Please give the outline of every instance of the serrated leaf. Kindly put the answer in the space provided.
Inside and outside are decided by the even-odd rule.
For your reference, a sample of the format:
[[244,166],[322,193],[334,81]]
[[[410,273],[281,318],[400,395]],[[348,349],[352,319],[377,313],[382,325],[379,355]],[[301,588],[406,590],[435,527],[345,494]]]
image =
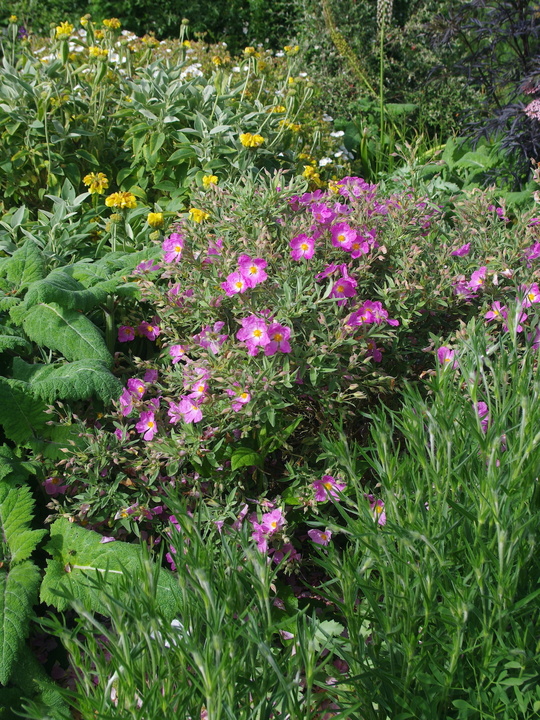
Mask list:
[[28,633],[29,627],[29,620],[33,612],[33,606],[37,599],[40,576],[39,570],[31,561],[26,561],[7,570],[0,570],[0,683],[5,685],[8,681],[18,658],[19,653]]
[[41,711],[41,717],[47,720],[72,720],[73,716],[62,696],[62,691],[49,676],[28,647],[23,646],[20,651],[17,663],[17,672],[13,676],[11,682],[21,689],[26,699],[33,698],[32,710],[37,709]]
[[30,530],[30,523],[33,516],[34,500],[28,487],[12,488],[0,485],[0,528],[2,535],[2,560],[11,564],[18,563],[29,558],[34,549],[47,532],[46,530]]
[[[100,591],[95,582],[96,578],[106,578],[109,587],[117,584],[120,579],[125,577],[136,576],[142,566],[142,552],[140,546],[119,541],[103,544],[99,534],[71,523],[63,517],[52,524],[50,531],[50,539],[45,548],[52,557],[48,562],[40,593],[41,601],[53,605],[59,610],[65,610],[73,600],[78,600],[89,610],[104,612],[106,608]],[[160,568],[157,589],[157,595],[160,606],[164,611],[166,617],[172,619],[178,611],[179,596],[177,583],[172,573]]]
[[111,356],[99,331],[87,317],[73,310],[67,310],[54,303],[39,303],[28,310],[23,320],[23,327],[28,336],[37,343],[62,353],[66,359],[75,361],[89,358],[101,360],[110,367],[113,361]]
[[25,297],[24,304],[26,309],[40,302],[48,303],[53,302],[67,309],[80,310],[86,312],[105,301],[108,291],[103,287],[97,286],[91,289],[87,289],[79,282],[68,274],[59,270],[55,270],[42,280],[34,283],[30,286]]
[[27,287],[32,283],[43,278],[45,274],[45,265],[43,255],[34,241],[28,239],[21,248],[15,251],[11,258],[7,272],[7,279],[20,289]]
[[21,348],[29,353],[32,348],[31,344],[26,338],[22,337],[17,330],[0,324],[0,352],[9,349]]
[[6,445],[0,445],[0,479],[3,484],[13,486],[23,484],[27,479],[29,474],[34,473],[36,468],[33,462],[28,461],[24,461],[17,457],[12,449]]
[[0,377],[0,396],[2,400],[0,404],[0,423],[3,427],[5,436],[10,440],[20,445],[24,445],[38,432],[43,430],[46,426],[47,415],[45,415],[46,406],[43,401],[34,397],[27,392],[23,383]]
[[55,364],[48,365],[40,364],[31,365],[15,357],[13,364],[13,373],[15,377],[28,383],[28,390],[33,395],[51,403],[58,399],[69,400],[80,400],[87,399],[93,396],[98,397],[105,403],[118,398],[122,390],[122,385],[100,360],[81,360],[61,365]]

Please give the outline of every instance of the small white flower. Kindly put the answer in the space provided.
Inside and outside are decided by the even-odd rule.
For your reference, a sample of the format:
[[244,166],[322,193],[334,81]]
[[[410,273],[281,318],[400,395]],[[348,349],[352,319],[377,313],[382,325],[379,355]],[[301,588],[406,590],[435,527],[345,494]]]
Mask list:
[[340,131],[334,131],[330,133],[330,136],[335,138],[339,138],[344,136],[345,132],[342,130],[338,130]]
[[305,78],[309,75],[305,72],[300,72],[299,75],[299,77]]
[[232,72],[238,73],[239,71],[240,73],[240,68],[239,66],[235,66],[232,68]]
[[322,120],[325,122],[333,122],[333,117],[326,113],[324,113],[322,117]]
[[337,158],[341,157],[343,154],[343,150],[342,152],[341,150],[334,153],[334,157]]
[[277,51],[279,52],[276,52],[275,56],[278,57],[282,57],[286,54],[282,51]]
[[320,159],[318,165],[320,166],[318,167],[323,167],[332,163],[332,159],[328,157],[323,157],[325,158]]

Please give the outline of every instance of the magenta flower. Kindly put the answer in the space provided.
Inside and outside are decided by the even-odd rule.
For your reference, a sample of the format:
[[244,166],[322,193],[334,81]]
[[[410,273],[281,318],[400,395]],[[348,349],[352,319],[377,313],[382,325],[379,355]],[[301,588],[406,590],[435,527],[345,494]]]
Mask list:
[[325,204],[321,203],[312,205],[311,210],[313,217],[315,221],[321,224],[326,225],[330,223],[335,219],[336,215],[334,211],[330,207]]
[[346,323],[349,326],[354,327],[361,326],[365,324],[381,324],[384,322],[392,326],[399,326],[399,320],[388,318],[388,312],[383,307],[381,301],[365,301],[361,307],[350,315]]
[[210,325],[204,326],[200,333],[193,336],[193,340],[198,343],[198,345],[204,348],[210,349],[215,356],[219,353],[221,346],[225,343],[228,338],[228,334],[219,334],[225,324],[223,321],[214,323],[212,329]]
[[169,423],[174,424],[178,423],[184,416],[180,410],[179,403],[169,400],[169,408],[167,412],[169,419],[170,417]]
[[68,484],[62,484],[62,479],[56,476],[52,476],[45,479],[43,486],[48,496],[56,497],[61,494],[65,494],[65,493],[68,488]]
[[289,341],[291,329],[278,323],[272,323],[268,328],[268,336],[270,341],[264,348],[265,356],[271,356],[278,352],[287,353],[291,353],[291,347]]
[[467,286],[469,290],[473,291],[484,287],[485,286],[487,267],[483,266],[476,271],[472,273],[471,278]]
[[232,399],[231,409],[235,412],[239,412],[245,404],[251,401],[251,396],[249,392],[245,391],[238,393],[233,390],[226,390],[227,393]]
[[154,340],[158,337],[160,333],[160,327],[144,322],[137,327],[137,334],[144,336],[150,340]]
[[332,241],[333,246],[347,251],[351,250],[353,242],[357,239],[357,231],[352,228],[346,223],[342,222],[331,227]]
[[338,491],[339,492],[343,491],[347,484],[337,482],[333,476],[327,475],[323,475],[321,479],[316,479],[313,483],[313,487],[315,491],[315,500],[318,502],[325,502],[331,499],[339,499]]
[[361,235],[357,233],[357,237],[351,244],[349,251],[351,254],[351,258],[355,259],[360,257],[369,253],[371,246],[369,240],[365,238]]
[[326,278],[333,274],[338,268],[339,266],[335,264],[330,264],[326,266],[326,267],[322,272],[316,275],[315,274],[315,279],[318,281]]
[[440,363],[444,367],[451,365],[453,369],[457,369],[458,365],[454,358],[455,358],[455,352],[451,349],[446,346],[441,346],[437,352],[437,356]]
[[501,304],[498,300],[492,303],[491,310],[487,312],[483,317],[487,320],[500,320],[507,319],[508,315],[506,306]]
[[238,260],[239,266],[239,271],[246,281],[247,287],[252,288],[266,280],[268,276],[265,270],[267,263],[264,259],[260,258],[251,259],[248,255],[243,254],[240,255]]
[[203,416],[200,404],[193,398],[186,396],[182,397],[178,407],[180,413],[182,414],[184,422],[188,424],[199,422]]
[[132,393],[128,389],[124,389],[122,393],[119,398],[119,402],[121,410],[123,417],[127,417],[131,413],[133,409],[133,403],[134,397]]
[[148,272],[156,271],[161,269],[161,265],[157,264],[154,265],[154,260],[150,259],[142,262],[136,266],[132,274],[135,275],[139,275]]
[[181,360],[185,359],[186,354],[188,350],[187,346],[176,344],[178,345],[172,345],[169,349],[169,353],[172,358],[172,364],[177,364]]
[[303,259],[308,260],[312,258],[315,252],[315,239],[303,233],[296,236],[290,241],[291,253],[291,258],[296,261],[299,261]]
[[[285,559],[288,562],[301,561],[301,555],[294,547],[291,543],[285,543],[279,550],[275,550],[272,555],[272,559],[277,565]],[[288,639],[294,637],[292,634],[285,631],[280,631],[285,639]]]
[[195,383],[191,388],[192,392],[188,396],[189,398],[194,399],[201,399],[205,397],[208,391],[208,382],[204,379]]
[[164,240],[162,244],[162,248],[165,254],[164,257],[164,261],[168,263],[179,262],[181,258],[185,242],[185,238],[179,233],[172,233],[169,237]]
[[123,325],[118,328],[118,341],[124,343],[122,342],[127,342],[132,341],[135,337],[135,329],[130,326]]
[[221,283],[221,287],[226,293],[229,296],[236,294],[245,292],[248,288],[247,280],[238,270],[228,275],[225,282]]
[[145,374],[143,378],[144,382],[152,383],[156,382],[158,378],[158,374],[159,374],[157,369],[150,369],[145,372]]
[[248,347],[248,353],[253,356],[256,356],[260,347],[266,346],[270,341],[268,334],[268,330],[265,320],[252,315],[247,318],[241,320],[242,329],[238,331],[236,336],[238,340],[245,342]]
[[372,357],[375,362],[381,362],[383,357],[381,349],[377,347],[375,340],[371,339],[367,339],[367,345],[368,349],[367,351],[367,355]]
[[332,536],[332,532],[328,529],[321,531],[316,529],[312,529],[308,531],[308,535],[313,542],[320,545],[325,546],[329,545]]
[[338,298],[338,302],[337,304],[341,306],[346,304],[347,299],[356,295],[356,291],[357,281],[348,275],[347,277],[340,277],[334,284],[331,290],[329,297]]
[[127,384],[127,388],[130,393],[133,397],[139,398],[143,397],[146,391],[146,385],[141,380],[133,378],[129,378]]
[[[525,249],[524,254],[528,261],[534,260],[540,258],[540,242],[535,242],[533,245]],[[530,262],[528,264],[530,267]]]
[[143,411],[140,416],[139,421],[135,426],[137,431],[143,435],[143,439],[147,441],[151,441],[157,432],[157,428],[153,411]]
[[487,430],[489,423],[489,410],[487,404],[484,402],[476,402],[475,406],[478,417],[480,419],[482,431],[485,433]]
[[385,525],[387,520],[386,515],[385,509],[385,505],[383,501],[379,499],[375,499],[373,495],[367,495],[366,497],[368,500],[370,505],[370,509],[373,514],[374,518],[379,525]]
[[262,521],[261,525],[267,535],[271,535],[277,532],[283,528],[285,524],[285,519],[282,510],[278,508],[262,515]]
[[525,308],[529,308],[532,304],[540,302],[540,291],[537,283],[533,283],[530,285],[524,285],[519,288],[524,293],[524,297],[522,305]]
[[471,245],[471,243],[470,242],[463,245],[457,249],[451,252],[450,255],[453,256],[461,257],[465,256],[469,253]]

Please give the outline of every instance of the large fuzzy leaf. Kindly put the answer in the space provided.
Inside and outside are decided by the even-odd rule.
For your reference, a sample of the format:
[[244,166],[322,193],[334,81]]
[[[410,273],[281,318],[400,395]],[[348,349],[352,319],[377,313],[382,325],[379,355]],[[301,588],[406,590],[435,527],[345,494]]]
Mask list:
[[108,366],[112,366],[112,358],[99,331],[88,318],[74,310],[67,310],[55,303],[39,303],[28,310],[23,319],[23,327],[29,338],[39,344],[60,352],[69,360],[79,360],[91,358],[101,360]]
[[118,379],[113,376],[104,363],[98,360],[82,360],[60,365],[28,364],[15,357],[13,364],[13,373],[16,378],[27,382],[29,392],[38,397],[48,402],[53,402],[57,399],[70,400],[81,400],[96,396],[106,402],[117,399],[122,390],[122,385]]
[[[11,682],[21,689],[22,694],[27,702],[31,700],[30,705],[35,717],[39,716],[47,720],[72,720],[73,716],[63,698],[61,689],[51,679],[29,648],[23,646],[20,651],[17,663],[17,671],[13,676]],[[42,715],[36,714],[37,709]]]
[[40,577],[39,569],[30,561],[26,561],[7,570],[0,569],[0,683],[4,685],[8,682],[22,646],[26,638],[29,627],[29,620],[33,612],[33,606],[37,600]]
[[79,282],[68,274],[59,270],[55,270],[42,280],[34,283],[28,289],[24,302],[26,309],[40,302],[47,303],[56,303],[66,309],[88,311],[105,300],[107,296],[107,290],[102,287],[87,289]]
[[27,479],[30,474],[35,472],[36,468],[35,464],[29,461],[25,461],[16,456],[13,450],[8,445],[0,445],[0,481],[4,484],[12,486],[23,484]]
[[[64,610],[68,607],[70,600],[79,600],[87,609],[99,612],[106,612],[96,578],[105,579],[109,587],[118,583],[121,578],[135,578],[140,574],[142,566],[142,554],[140,546],[119,541],[103,544],[99,534],[76,525],[61,517],[50,528],[51,537],[45,548],[52,555],[52,559],[47,561],[47,567],[41,588],[41,601],[53,605],[60,610]],[[166,616],[172,619],[179,610],[179,595],[177,583],[173,575],[164,569],[160,569],[157,587],[158,601]]]
[[32,496],[28,487],[16,488],[10,488],[0,484],[0,521],[2,561],[11,565],[27,560],[37,545],[46,533],[46,530],[31,530],[30,525],[34,503]]
[[46,406],[43,401],[32,396],[25,388],[25,383],[0,377],[0,424],[4,429],[4,433],[8,439],[20,445],[24,445],[38,433],[45,429],[48,416],[45,414]]
[[27,287],[34,282],[43,278],[45,274],[45,265],[43,255],[34,241],[28,239],[23,246],[14,252],[10,260],[6,273],[7,279],[20,289]]
[[0,324],[0,352],[10,349],[20,348],[30,353],[32,347],[31,343],[25,338],[15,329]]
[[55,460],[66,459],[66,447],[80,446],[81,442],[80,434],[81,430],[80,426],[73,424],[56,425],[48,426],[37,435],[26,442],[24,446],[32,449],[35,454],[43,455],[44,459]]

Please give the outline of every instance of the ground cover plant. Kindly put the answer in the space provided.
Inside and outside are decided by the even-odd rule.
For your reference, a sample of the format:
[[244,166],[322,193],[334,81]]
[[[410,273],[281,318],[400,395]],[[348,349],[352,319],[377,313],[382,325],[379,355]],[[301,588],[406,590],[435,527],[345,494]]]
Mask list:
[[[538,452],[537,417],[539,324],[537,170],[525,192],[513,196],[495,187],[477,189],[501,156],[448,143],[440,173],[424,168],[408,143],[388,175],[374,162],[369,180],[352,173],[342,135],[317,107],[298,45],[277,50],[249,44],[237,57],[226,46],[189,39],[189,24],[182,23],[180,41],[125,34],[119,19],[60,21],[46,38],[24,37],[14,17],[7,22],[0,79],[0,149],[3,170],[0,239],[0,516],[2,531],[0,639],[0,718],[158,718],[171,711],[181,718],[373,718],[519,718],[538,714]],[[377,111],[381,139],[391,124],[381,72]],[[388,8],[379,19],[379,67],[384,72]]]

